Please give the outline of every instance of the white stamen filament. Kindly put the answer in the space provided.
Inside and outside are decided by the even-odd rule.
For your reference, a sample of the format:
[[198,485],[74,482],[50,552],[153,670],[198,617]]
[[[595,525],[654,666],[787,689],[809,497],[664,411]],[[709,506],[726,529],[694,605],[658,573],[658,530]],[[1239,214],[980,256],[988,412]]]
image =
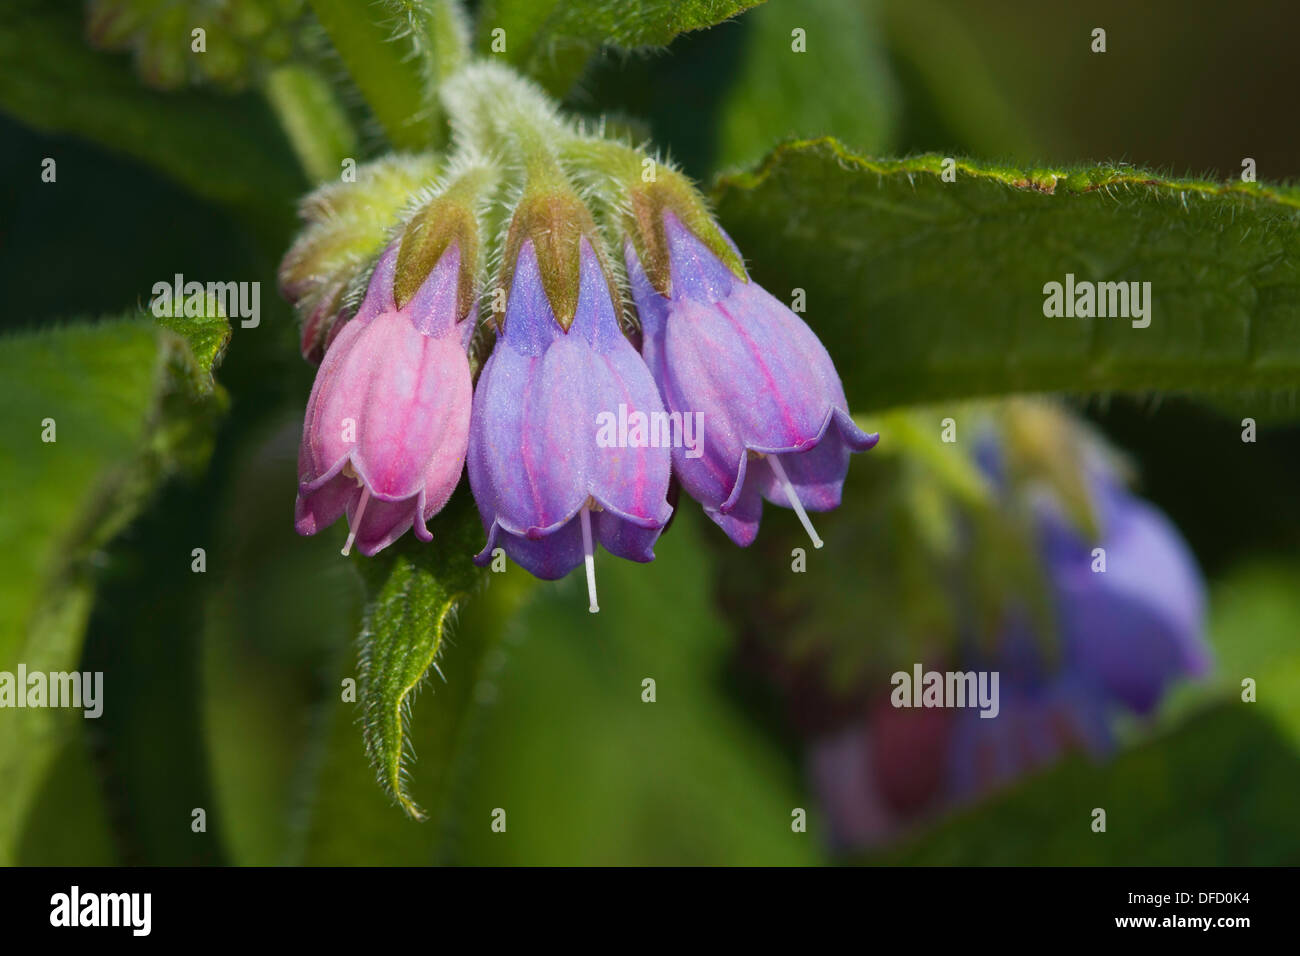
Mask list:
[[349,555],[358,530],[361,524],[364,512],[370,496],[369,487],[363,486],[361,497],[355,514],[351,523],[350,531],[345,544],[341,552],[344,556]]
[[590,522],[590,516],[588,506],[584,504],[580,512],[580,518],[583,541],[584,555],[589,596],[589,613],[597,613],[599,609],[597,599],[594,562],[594,553]]
[[819,537],[812,526],[809,518],[782,466],[777,455],[767,455],[766,459],[770,465],[777,479],[783,487],[788,500],[810,538],[815,549],[823,548],[823,541]]

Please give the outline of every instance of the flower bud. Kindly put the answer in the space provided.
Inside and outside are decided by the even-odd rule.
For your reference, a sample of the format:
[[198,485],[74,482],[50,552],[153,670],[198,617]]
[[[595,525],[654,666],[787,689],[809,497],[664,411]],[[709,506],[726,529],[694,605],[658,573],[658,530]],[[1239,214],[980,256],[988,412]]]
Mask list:
[[[1041,517],[1043,554],[1048,566],[1065,645],[1065,666],[1106,697],[1141,715],[1149,714],[1163,696],[1166,686],[1177,678],[1205,676],[1211,665],[1205,637],[1205,585],[1191,552],[1175,528],[1161,512],[1130,493],[1105,471],[1092,475],[1091,486],[1101,536],[1093,540],[1082,537],[1060,511],[1045,508]],[[1095,545],[1104,549],[1105,570],[1097,571]]]
[[402,242],[392,243],[376,265],[362,305],[325,352],[308,404],[299,459],[299,490],[294,523],[300,534],[315,534],[346,512],[351,528],[344,554],[356,543],[362,554],[373,555],[413,527],[420,540],[432,540],[425,523],[445,505],[461,476],[467,446],[472,385],[466,351],[473,328],[473,303],[462,307],[462,249],[454,242],[446,247],[416,291],[400,306],[394,292]]

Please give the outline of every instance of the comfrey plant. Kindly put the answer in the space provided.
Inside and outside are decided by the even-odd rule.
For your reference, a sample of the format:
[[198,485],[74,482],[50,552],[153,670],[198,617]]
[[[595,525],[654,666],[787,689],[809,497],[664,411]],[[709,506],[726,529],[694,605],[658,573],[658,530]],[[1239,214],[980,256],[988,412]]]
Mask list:
[[[1040,862],[1170,863],[1199,859],[1205,823],[1249,804],[1260,840],[1220,840],[1221,862],[1287,862],[1285,801],[1271,797],[1297,765],[1285,638],[1296,630],[1293,400],[1300,387],[1300,193],[1277,151],[1255,157],[1259,135],[1144,139],[1128,149],[1225,176],[1186,178],[1126,163],[1040,163],[1041,135],[998,90],[1008,78],[976,54],[946,63],[968,20],[957,4],[810,0],[3,0],[0,87],[16,256],[0,351],[0,500],[0,555],[0,863],[38,863],[52,792],[74,817],[126,825],[85,845],[91,857],[222,862],[813,862],[818,830],[854,846],[873,805],[893,830],[1044,771],[1008,804],[1047,808],[1002,846]],[[1136,496],[1074,418],[1025,395],[1077,396],[1126,441],[1213,568],[1219,675],[1200,690],[1181,685],[1207,669],[1201,577],[1169,524]],[[1065,22],[1047,60],[1011,45],[1019,76],[1041,67],[1047,85],[1087,59],[1130,95],[1107,103],[1142,117],[1143,79]],[[790,796],[788,739],[773,733],[768,694],[736,693],[735,662],[760,664],[795,713],[828,814]],[[92,674],[106,661],[103,717],[86,738],[5,675]],[[121,205],[175,210],[166,250],[156,230],[83,202],[92,167],[108,172]],[[131,811],[131,795],[222,817],[212,837]],[[1124,800],[1117,822],[1151,841],[1088,837],[1082,809]],[[945,860],[981,861],[985,823],[936,835]],[[1100,756],[1142,739],[1098,780],[1050,762],[1071,749]],[[1191,463],[1223,508],[1162,481]],[[129,756],[146,745],[176,771],[163,779]],[[372,774],[396,813],[353,785]],[[611,119],[581,118],[563,104],[597,104]],[[282,297],[256,297],[276,267]],[[582,784],[617,776],[618,792]]]
[[[736,544],[748,546],[757,534],[763,500],[794,509],[816,548],[823,546],[807,514],[838,507],[851,453],[869,450],[878,440],[853,424],[833,361],[814,333],[795,313],[748,277],[739,251],[715,221],[697,189],[672,165],[637,148],[563,118],[541,90],[503,66],[474,62],[442,82],[439,94],[454,131],[449,155],[378,161],[350,184],[325,186],[302,204],[308,226],[281,266],[281,289],[301,312],[304,356],[321,362],[305,418],[295,527],[312,535],[346,514],[350,529],[344,549],[374,555],[410,529],[423,541],[433,539],[427,522],[447,503],[465,465],[487,538],[475,561],[487,565],[500,550],[537,577],[555,580],[584,564],[592,612],[598,611],[594,564],[596,546],[627,560],[648,561],[671,515],[670,480],[674,477]],[[620,441],[600,440],[601,423],[615,414],[645,422],[699,423],[691,448],[628,428]]]

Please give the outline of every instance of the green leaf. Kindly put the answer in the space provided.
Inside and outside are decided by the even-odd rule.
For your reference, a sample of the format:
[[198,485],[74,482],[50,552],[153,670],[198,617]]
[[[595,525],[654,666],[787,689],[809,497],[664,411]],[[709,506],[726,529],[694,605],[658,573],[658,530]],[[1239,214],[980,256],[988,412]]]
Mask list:
[[[787,137],[833,135],[858,149],[877,153],[892,148],[897,120],[897,91],[879,34],[875,2],[844,3],[840,0],[805,0],[800,4],[772,3],[762,5],[744,18],[745,38],[742,60],[721,104],[716,165],[724,167],[757,163],[770,149],[772,143]],[[795,48],[794,30],[803,30],[801,50]]]
[[677,35],[715,25],[763,2],[763,0],[625,0],[614,5],[603,0],[487,0],[479,16],[479,41],[482,51],[491,50],[494,39],[504,39],[506,59],[559,97],[564,94],[581,72],[592,54],[602,46],[635,49],[667,46]]
[[[418,802],[426,821],[418,824],[395,808],[369,772],[357,727],[365,704],[346,701],[338,689],[357,673],[351,660],[336,668],[331,692],[321,708],[317,723],[321,732],[314,771],[304,782],[301,816],[307,822],[300,862],[315,865],[424,865],[445,859],[447,836],[453,825],[452,806],[475,752],[475,738],[482,711],[495,695],[493,681],[503,662],[502,638],[521,604],[539,583],[520,569],[511,567],[506,573],[490,574],[490,587],[458,606],[453,633],[441,635],[444,646],[435,671],[404,729],[406,741],[418,751],[419,760],[405,763],[401,770],[409,801]],[[437,549],[440,531],[434,529],[435,543],[422,548]]]
[[[51,4],[40,0],[11,0],[0,8],[0,58],[7,66],[0,74],[0,108],[28,125],[46,132],[75,134],[131,156],[162,171],[204,197],[230,205],[263,222],[272,223],[283,232],[292,224],[292,199],[306,188],[293,155],[264,102],[253,94],[235,97],[200,92],[162,93],[145,90],[134,75],[128,56],[95,52],[85,44],[80,5]],[[41,171],[32,170],[33,183]]]
[[[957,161],[955,182],[942,181],[943,156],[877,161],[853,154],[832,138],[782,144],[756,172],[720,178],[714,192],[720,218],[753,266],[753,275],[781,300],[805,289],[809,321],[834,357],[855,412],[923,401],[1030,391],[1295,391],[1300,377],[1300,190],[1291,187],[1178,179],[1121,166],[1025,170]],[[1044,284],[1064,281],[1068,272],[1078,280],[1151,282],[1150,326],[1137,329],[1123,318],[1046,318]]]
[[[863,860],[888,865],[1029,865],[1260,866],[1293,864],[1300,856],[1300,820],[1294,812],[1294,795],[1300,785],[1300,755],[1272,720],[1246,703],[1225,703],[1200,714],[1169,735],[1136,747],[1101,767],[1075,757],[1047,772],[1029,779],[1007,794],[953,817],[899,849]],[[1096,834],[1091,828],[1093,808],[1105,808],[1108,831]]]
[[368,598],[362,625],[357,695],[363,711],[365,749],[382,787],[413,819],[423,819],[424,813],[409,795],[406,783],[409,762],[414,756],[415,743],[407,731],[416,693],[426,681],[444,649],[449,618],[457,604],[473,589],[482,575],[471,559],[481,545],[482,527],[469,494],[462,488],[430,529],[435,539],[432,547],[408,535],[373,559],[358,558],[368,586]]
[[17,859],[19,866],[109,866],[119,863],[101,781],[96,773],[84,724],[71,728],[66,743],[53,762],[25,824]]
[[[12,505],[0,512],[0,540],[7,545],[0,557],[0,671],[15,673],[20,662],[31,672],[69,671],[77,664],[92,600],[97,553],[137,512],[160,480],[177,470],[198,467],[210,452],[214,425],[225,398],[211,381],[211,367],[220,352],[225,319],[189,319],[191,338],[136,316],[90,324],[72,324],[0,338],[0,400],[7,412],[0,424],[0,443],[8,450],[0,469],[0,495]],[[0,754],[0,861],[11,861],[24,818],[51,760],[63,745],[70,723],[82,714],[65,708],[5,710]]]

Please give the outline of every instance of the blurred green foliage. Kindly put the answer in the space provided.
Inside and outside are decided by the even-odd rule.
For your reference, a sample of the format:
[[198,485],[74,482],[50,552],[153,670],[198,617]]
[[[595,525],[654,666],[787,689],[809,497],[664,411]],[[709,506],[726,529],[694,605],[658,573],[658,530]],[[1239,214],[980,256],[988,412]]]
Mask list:
[[291,223],[291,198],[306,185],[283,136],[266,106],[254,96],[229,97],[207,92],[162,93],[141,88],[125,56],[95,52],[85,44],[80,3],[15,0],[0,10],[0,60],[6,67],[0,74],[0,109],[34,128],[51,133],[73,133],[159,169],[200,196],[220,202],[244,214],[257,228]]
[[[0,495],[8,503],[0,515],[0,540],[7,542],[0,582],[0,672],[48,672],[76,670],[101,551],[140,510],[161,480],[180,469],[198,470],[210,455],[214,423],[224,405],[224,394],[213,385],[210,372],[230,334],[225,319],[195,320],[178,334],[138,314],[94,324],[72,323],[0,338],[0,399],[7,410],[1,441],[11,452],[0,474]],[[11,862],[27,813],[50,763],[74,733],[78,711],[51,709],[7,710],[7,732],[0,736],[0,776],[6,781],[0,803],[0,862]]]
[[[1290,796],[1300,784],[1300,756],[1276,724],[1244,704],[1228,704],[1197,715],[1165,737],[1137,746],[1101,767],[1074,756],[1041,776],[1026,780],[1014,791],[934,827],[910,844],[869,861],[891,865],[966,865],[1274,866],[1294,863],[1300,853],[1300,829]],[[1093,832],[1094,809],[1105,810],[1105,832]]]
[[[717,531],[688,504],[656,548],[656,561],[646,566],[606,559],[598,564],[601,614],[588,613],[578,579],[538,589],[507,631],[503,671],[495,680],[461,801],[459,833],[451,859],[461,862],[504,864],[800,864],[817,862],[820,850],[816,824],[806,833],[792,832],[792,812],[799,807],[816,816],[793,762],[743,711],[728,673],[732,628],[712,603],[710,556],[700,537]],[[494,832],[489,825],[495,808],[506,810],[507,832]]]
[[874,17],[873,4],[846,4],[837,0],[808,0],[799,4],[765,3],[745,18],[747,36],[743,54],[721,100],[715,137],[719,148],[714,160],[719,167],[748,167],[762,160],[775,143],[787,138],[821,135],[832,129],[853,148],[877,155],[892,148],[898,120],[897,84],[887,62],[884,42]]

